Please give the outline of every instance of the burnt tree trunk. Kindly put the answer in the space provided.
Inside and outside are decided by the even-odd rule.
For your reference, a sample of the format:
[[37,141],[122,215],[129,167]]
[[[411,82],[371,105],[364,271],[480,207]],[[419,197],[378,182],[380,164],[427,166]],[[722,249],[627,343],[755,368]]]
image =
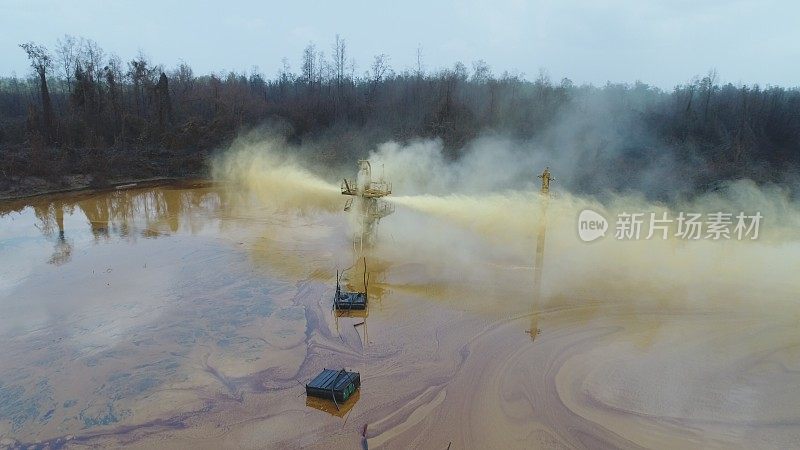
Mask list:
[[52,134],[53,118],[52,104],[46,78],[46,73],[44,68],[37,70],[40,82],[41,99],[43,115],[42,116],[42,131],[45,138],[48,142],[52,142],[53,132]]

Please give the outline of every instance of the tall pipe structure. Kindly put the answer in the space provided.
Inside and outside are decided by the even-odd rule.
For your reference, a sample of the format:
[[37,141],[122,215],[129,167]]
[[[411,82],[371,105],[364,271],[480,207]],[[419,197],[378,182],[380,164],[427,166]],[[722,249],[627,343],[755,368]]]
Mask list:
[[541,292],[541,283],[546,236],[547,212],[550,196],[550,183],[555,180],[552,176],[547,166],[542,173],[537,177],[541,179],[541,187],[539,196],[541,208],[541,214],[539,222],[535,262],[534,265],[534,280],[537,298]]
[[538,322],[539,313],[538,308],[541,303],[541,291],[543,264],[546,238],[547,212],[550,196],[550,183],[555,180],[552,176],[547,166],[542,173],[537,177],[541,179],[541,186],[539,196],[541,214],[539,220],[536,251],[534,266],[534,273],[533,310],[531,314],[531,325],[528,332],[533,341],[539,333]]

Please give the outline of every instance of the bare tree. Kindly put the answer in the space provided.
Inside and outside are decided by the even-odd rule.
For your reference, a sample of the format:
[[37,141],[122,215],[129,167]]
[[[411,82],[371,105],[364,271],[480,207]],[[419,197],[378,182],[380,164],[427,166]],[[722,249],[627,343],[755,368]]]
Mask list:
[[165,73],[161,72],[158,82],[155,87],[156,107],[158,126],[159,131],[163,132],[166,124],[171,124],[172,120],[172,114],[171,101],[169,91],[168,79]]
[[350,61],[348,68],[349,70],[349,77],[352,81],[353,80],[355,79],[355,75],[357,68],[357,64],[355,58],[351,58]]
[[424,69],[422,55],[422,46],[418,45],[416,52],[416,65],[417,63],[416,71],[416,75],[419,79],[420,78],[424,76]]
[[174,94],[180,99],[185,99],[189,92],[194,89],[195,81],[193,70],[187,63],[182,61],[175,70],[171,73],[171,77],[174,81],[171,85]]
[[715,87],[718,77],[716,69],[711,69],[706,76],[700,82],[700,90],[704,97],[704,110],[703,117],[704,121],[708,119],[708,115],[709,105],[712,95],[716,88]]
[[335,37],[332,68],[333,70],[333,76],[336,82],[337,86],[341,86],[346,76],[346,67],[347,63],[346,54],[346,44],[344,39],[341,39],[338,33]]
[[47,83],[47,72],[53,63],[47,49],[43,46],[31,42],[20,44],[20,46],[26,53],[30,61],[32,67],[38,75],[40,86],[40,90],[43,114],[42,128],[45,136],[48,140],[52,138],[53,111]]
[[484,83],[488,81],[492,78],[491,70],[487,63],[481,59],[472,63],[473,70],[472,81],[479,83]]
[[153,84],[152,78],[157,69],[151,67],[147,58],[141,51],[137,57],[128,63],[128,71],[127,76],[132,80],[137,115],[141,116],[146,109],[145,107],[147,99],[146,92]]
[[82,39],[80,47],[80,57],[83,68],[92,82],[96,81],[101,79],[104,69],[103,61],[105,60],[105,53],[95,41],[90,39]]
[[78,42],[75,37],[65,34],[63,39],[57,39],[56,50],[56,57],[62,75],[67,83],[68,92],[72,93],[72,84],[76,67],[78,54]]
[[321,85],[326,81],[330,79],[330,75],[331,67],[327,62],[323,51],[318,51],[317,56],[317,75],[316,79],[317,83]]
[[279,82],[285,84],[290,83],[294,81],[294,76],[291,72],[291,67],[288,58],[284,57],[281,59],[282,66],[279,73]]
[[313,43],[309,43],[305,48],[303,52],[302,63],[302,77],[305,82],[310,85],[315,80],[316,74],[316,50]]
[[118,55],[113,54],[108,58],[108,63],[104,68],[106,83],[108,87],[108,96],[112,110],[113,116],[117,119],[119,118],[120,108],[120,97],[119,86],[122,81],[123,76],[122,71],[122,62]]
[[392,76],[392,70],[389,63],[389,56],[383,53],[375,56],[371,68],[371,79],[375,84],[379,83],[386,78]]
[[454,64],[452,71],[452,74],[454,78],[461,81],[465,81],[468,79],[467,70],[466,66],[461,62],[459,61]]

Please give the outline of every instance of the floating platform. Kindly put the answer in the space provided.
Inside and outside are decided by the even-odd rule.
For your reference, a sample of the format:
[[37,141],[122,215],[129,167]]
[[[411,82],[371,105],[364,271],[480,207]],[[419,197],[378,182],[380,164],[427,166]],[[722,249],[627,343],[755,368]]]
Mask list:
[[341,193],[344,195],[357,196],[369,199],[374,199],[390,195],[392,192],[392,185],[381,177],[379,181],[372,181],[371,165],[368,160],[358,160],[359,172],[357,178],[352,180],[343,179],[341,186]]
[[339,370],[325,369],[306,386],[306,391],[307,395],[324,399],[333,400],[338,403],[344,403],[360,386],[360,374],[357,372],[348,372],[343,369]]
[[368,299],[367,295],[368,277],[366,263],[366,259],[364,259],[364,292],[351,292],[342,290],[340,279],[340,275],[337,270],[336,282],[336,286],[333,304],[334,310],[366,310]]
[[366,309],[367,303],[366,293],[362,292],[341,292],[341,290],[337,290],[336,296],[334,300],[334,307],[338,310],[362,310]]
[[383,181],[369,181],[363,186],[359,188],[355,181],[344,179],[343,180],[340,187],[342,195],[359,196],[367,198],[379,198],[387,196],[392,193],[392,188],[391,183]]

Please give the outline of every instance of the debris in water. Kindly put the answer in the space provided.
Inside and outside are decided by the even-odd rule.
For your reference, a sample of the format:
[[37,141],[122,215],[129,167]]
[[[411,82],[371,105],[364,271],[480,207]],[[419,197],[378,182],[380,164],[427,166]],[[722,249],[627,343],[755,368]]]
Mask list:
[[361,439],[362,449],[367,450],[368,448],[368,443],[366,434],[367,432],[367,428],[368,424],[364,424],[361,435]]

